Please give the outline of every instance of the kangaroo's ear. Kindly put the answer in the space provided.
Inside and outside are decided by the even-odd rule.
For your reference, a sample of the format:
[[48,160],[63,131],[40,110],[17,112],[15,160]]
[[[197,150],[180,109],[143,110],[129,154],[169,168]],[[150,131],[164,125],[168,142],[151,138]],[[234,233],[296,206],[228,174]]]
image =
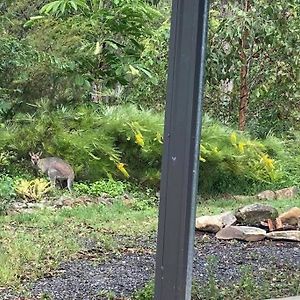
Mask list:
[[31,152],[29,152],[29,156],[32,157],[33,155],[33,153]]
[[41,150],[38,154],[39,157],[41,157],[43,153]]

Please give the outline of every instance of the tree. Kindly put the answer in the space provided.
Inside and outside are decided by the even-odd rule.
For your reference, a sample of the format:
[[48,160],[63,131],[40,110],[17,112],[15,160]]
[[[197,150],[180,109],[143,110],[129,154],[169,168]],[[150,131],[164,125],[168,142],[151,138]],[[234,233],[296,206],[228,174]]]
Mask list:
[[[280,131],[293,125],[295,118],[296,107],[299,106],[299,92],[297,86],[299,84],[300,50],[300,22],[299,17],[300,7],[296,0],[285,1],[281,0],[274,1],[264,0],[255,1],[247,0],[243,1],[230,1],[222,8],[217,1],[213,2],[211,11],[207,73],[208,90],[205,108],[213,115],[216,116],[224,122],[238,124],[239,130],[244,130],[246,126],[260,134],[266,134],[269,130]],[[258,124],[264,124],[264,132],[257,132]]]
[[[42,98],[49,98],[54,106],[58,104],[75,103],[86,101],[91,101],[91,94],[93,94],[93,100],[101,101],[116,94],[115,88],[122,90],[121,86],[127,87],[140,73],[142,77],[152,78],[151,70],[147,69],[145,62],[141,57],[145,51],[145,40],[151,37],[164,18],[158,10],[143,0],[111,0],[107,1],[91,0],[59,0],[50,2],[42,0],[34,3],[28,0],[22,0],[16,5],[12,2],[8,2],[0,8],[3,13],[0,30],[7,36],[19,41],[25,47],[29,47],[35,54],[35,59],[26,58],[18,68],[22,80],[14,81],[16,89],[20,91],[18,97],[22,103],[36,103]],[[17,56],[10,59],[18,61]],[[18,55],[12,50],[11,55]],[[0,59],[5,64],[3,55]]]

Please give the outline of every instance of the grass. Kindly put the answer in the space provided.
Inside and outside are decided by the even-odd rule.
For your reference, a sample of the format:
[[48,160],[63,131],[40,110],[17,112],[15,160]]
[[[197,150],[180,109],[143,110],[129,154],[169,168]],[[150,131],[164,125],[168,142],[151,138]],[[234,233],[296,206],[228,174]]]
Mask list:
[[295,207],[295,206],[300,207],[300,198],[275,200],[263,201],[250,198],[246,198],[242,200],[228,199],[213,199],[202,201],[198,204],[197,211],[197,216],[203,215],[207,215],[218,214],[226,211],[230,211],[249,204],[259,203],[273,206],[280,212],[286,211],[290,208]]
[[70,209],[63,209],[56,212],[46,209],[32,213],[22,213],[17,215],[0,217],[0,286],[17,286],[26,278],[34,279],[52,270],[62,261],[71,258],[82,248],[84,240],[92,240],[96,242],[98,247],[106,251],[117,251],[118,247],[118,241],[115,237],[119,235],[125,235],[130,237],[150,234],[156,230],[157,222],[156,223],[157,209],[149,206],[143,210],[136,210],[131,208],[120,201],[108,206],[102,205],[95,205],[86,207],[80,206]]

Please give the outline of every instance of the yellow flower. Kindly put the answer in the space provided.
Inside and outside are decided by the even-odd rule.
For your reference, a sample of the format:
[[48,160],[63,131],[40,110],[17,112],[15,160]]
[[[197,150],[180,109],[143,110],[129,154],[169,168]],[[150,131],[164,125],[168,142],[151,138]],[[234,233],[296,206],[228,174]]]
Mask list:
[[237,136],[235,132],[233,132],[230,136],[230,140],[232,144],[232,145],[236,146],[237,140]]
[[117,167],[127,179],[128,178],[130,177],[124,166],[124,163],[119,162],[118,164],[117,162]]
[[163,138],[160,132],[158,132],[157,131],[156,136],[154,140],[158,141],[160,144],[163,144]]
[[143,135],[139,132],[135,134],[135,143],[141,146],[142,148],[144,145],[144,140]]
[[239,142],[238,144],[238,148],[240,152],[240,153],[244,153],[244,149],[245,143]]
[[266,154],[261,157],[261,161],[265,166],[267,169],[268,170],[273,170],[274,168],[273,159],[269,158],[267,154]]

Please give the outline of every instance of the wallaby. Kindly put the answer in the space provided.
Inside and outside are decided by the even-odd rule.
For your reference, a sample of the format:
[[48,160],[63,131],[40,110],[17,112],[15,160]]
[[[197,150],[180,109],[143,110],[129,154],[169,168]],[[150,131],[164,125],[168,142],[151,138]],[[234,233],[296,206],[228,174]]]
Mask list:
[[40,158],[43,152],[35,153],[30,152],[29,155],[30,155],[32,164],[36,167],[43,173],[47,174],[53,186],[55,187],[56,181],[59,180],[59,181],[66,180],[67,182],[67,187],[71,193],[71,189],[74,179],[74,172],[72,168],[68,163],[63,160],[59,158],[55,157]]

